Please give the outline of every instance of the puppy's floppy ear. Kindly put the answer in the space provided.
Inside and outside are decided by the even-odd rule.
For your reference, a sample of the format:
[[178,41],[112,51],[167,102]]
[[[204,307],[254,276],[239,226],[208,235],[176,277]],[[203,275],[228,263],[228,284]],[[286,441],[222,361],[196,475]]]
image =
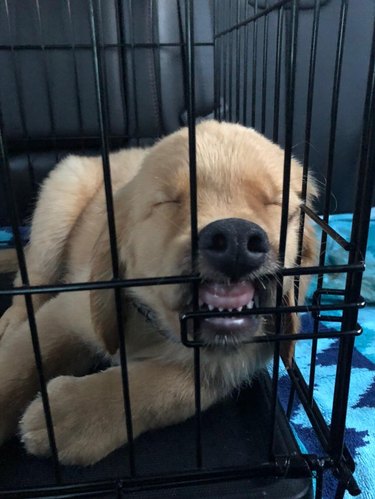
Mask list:
[[[110,289],[95,289],[90,292],[90,306],[92,322],[96,333],[103,342],[106,348],[110,354],[114,354],[118,348],[118,327],[114,288]],[[97,240],[93,250],[93,256],[91,266],[91,270],[90,281],[107,281],[113,279],[111,252],[109,238],[109,231],[107,225],[105,224]],[[125,263],[120,261],[120,273],[121,277],[125,277]],[[123,299],[123,314],[124,312],[125,304]],[[120,293],[123,294],[123,289]],[[125,317],[122,317],[123,322]]]

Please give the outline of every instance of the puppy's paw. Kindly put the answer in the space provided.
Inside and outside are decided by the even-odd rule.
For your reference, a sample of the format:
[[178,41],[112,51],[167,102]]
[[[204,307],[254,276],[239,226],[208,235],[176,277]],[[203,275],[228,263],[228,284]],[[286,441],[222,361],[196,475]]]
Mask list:
[[[84,385],[85,378],[77,378],[70,376],[60,376],[49,383],[47,388],[52,415],[55,438],[58,451],[59,463],[70,465],[90,465],[95,463],[124,443],[126,431],[124,425],[120,425],[120,428],[113,428],[113,422],[104,401],[95,401],[95,394],[90,397],[90,391],[86,392]],[[47,457],[51,454],[42,400],[40,395],[29,405],[20,422],[20,429],[21,439],[29,453],[42,457]]]
[[26,320],[27,316],[25,311],[25,307],[21,306],[15,306],[13,305],[5,311],[5,313],[1,316],[0,321],[0,341],[7,333],[15,330]]

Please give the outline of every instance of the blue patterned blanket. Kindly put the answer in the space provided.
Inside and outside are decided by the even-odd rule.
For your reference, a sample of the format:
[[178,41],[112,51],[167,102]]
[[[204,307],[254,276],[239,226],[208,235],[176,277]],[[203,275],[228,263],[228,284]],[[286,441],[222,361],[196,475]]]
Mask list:
[[[362,335],[356,338],[352,367],[352,372],[346,428],[346,443],[353,456],[356,463],[355,477],[362,491],[361,499],[375,499],[375,329],[375,208],[372,213],[362,293],[367,302],[367,307],[359,312],[359,321],[363,329]],[[334,383],[338,349],[338,340],[330,339],[321,339],[318,348],[315,387],[315,399],[328,422],[331,416]],[[321,450],[302,406],[297,400],[294,407],[291,420],[294,431],[303,450],[313,453],[324,454]],[[304,376],[308,380],[311,349],[311,341],[298,341],[296,349],[296,360]],[[337,215],[331,217],[330,222],[341,235],[349,239],[350,235],[352,219],[351,215]],[[328,245],[327,264],[345,264],[346,254],[330,239]],[[282,404],[286,407],[289,390],[289,378],[284,371],[281,377],[279,394]],[[325,480],[323,499],[330,499],[334,497],[337,483],[332,475],[328,475]],[[332,275],[327,277],[326,286],[343,288],[346,275]],[[313,331],[312,317],[305,314],[302,318],[302,332]],[[320,326],[324,329],[334,329],[336,325],[327,323]],[[350,497],[348,493],[345,497]]]

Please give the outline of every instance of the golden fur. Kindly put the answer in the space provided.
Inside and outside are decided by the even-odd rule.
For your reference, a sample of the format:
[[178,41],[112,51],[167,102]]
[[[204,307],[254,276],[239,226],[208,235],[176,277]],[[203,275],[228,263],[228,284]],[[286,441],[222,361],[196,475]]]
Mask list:
[[[33,300],[44,366],[48,387],[59,457],[62,463],[86,465],[97,461],[126,442],[120,366],[116,365],[104,371],[87,375],[93,358],[100,352],[116,353],[118,340],[113,289],[62,293],[56,296],[34,295]],[[191,268],[188,150],[188,131],[183,129],[158,142],[153,148],[124,150],[111,155],[111,170],[121,275],[125,278],[153,277],[189,273]],[[32,222],[31,240],[26,254],[30,280],[33,285],[94,280],[110,280],[112,276],[101,159],[70,156],[60,163],[43,184]],[[191,296],[190,285],[140,286],[123,291],[125,335],[128,355],[129,377],[134,435],[183,420],[194,414],[194,395],[192,351],[179,342],[179,314],[187,305]],[[276,271],[280,226],[284,154],[281,149],[253,130],[237,125],[207,121],[197,127],[198,230],[215,220],[236,217],[254,222],[265,230],[269,238],[272,272]],[[23,297],[17,297],[0,322],[0,443],[14,433],[21,417],[20,435],[28,451],[41,456],[50,454],[41,398],[37,395],[38,381]],[[272,345],[264,343],[201,349],[202,409],[206,408],[249,379],[255,371],[263,366],[272,353]],[[292,267],[296,263],[302,167],[292,159],[287,246],[285,266]],[[314,238],[311,227],[306,223],[302,265],[311,265],[314,253]],[[144,304],[157,315],[157,324],[147,321],[133,305],[132,300]],[[293,304],[293,279],[284,278],[284,302]],[[274,283],[270,282],[263,305],[274,304]],[[269,320],[264,320],[256,334],[262,334],[273,327]],[[197,268],[203,277],[210,271],[200,259]],[[291,332],[297,328],[296,317],[286,322]],[[308,203],[315,194],[314,184],[309,182]],[[14,284],[21,284],[18,275]]]

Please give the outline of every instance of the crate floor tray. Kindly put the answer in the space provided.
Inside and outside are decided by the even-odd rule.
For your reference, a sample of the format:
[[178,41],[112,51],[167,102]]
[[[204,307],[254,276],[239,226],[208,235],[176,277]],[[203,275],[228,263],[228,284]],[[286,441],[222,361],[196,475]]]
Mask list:
[[[161,497],[209,497],[248,498],[270,497],[279,499],[312,498],[312,480],[307,478],[283,479],[258,477],[249,479],[242,475],[241,479],[236,478],[236,470],[256,467],[267,461],[271,419],[270,410],[270,379],[267,373],[262,373],[252,385],[202,414],[202,448],[204,479],[195,467],[196,446],[194,417],[184,423],[144,434],[135,440],[135,453],[137,476],[133,481],[125,478],[129,473],[126,447],[119,449],[95,465],[87,468],[75,467],[62,467],[63,487],[55,487],[52,460],[40,459],[26,455],[20,443],[15,439],[0,448],[0,497],[8,495],[11,490],[19,489],[13,497],[79,497],[122,497],[152,498]],[[298,453],[298,448],[287,421],[279,409],[276,424],[276,454],[291,455]],[[217,470],[222,471],[226,477],[221,477]],[[20,494],[20,488],[25,490],[24,495]]]

